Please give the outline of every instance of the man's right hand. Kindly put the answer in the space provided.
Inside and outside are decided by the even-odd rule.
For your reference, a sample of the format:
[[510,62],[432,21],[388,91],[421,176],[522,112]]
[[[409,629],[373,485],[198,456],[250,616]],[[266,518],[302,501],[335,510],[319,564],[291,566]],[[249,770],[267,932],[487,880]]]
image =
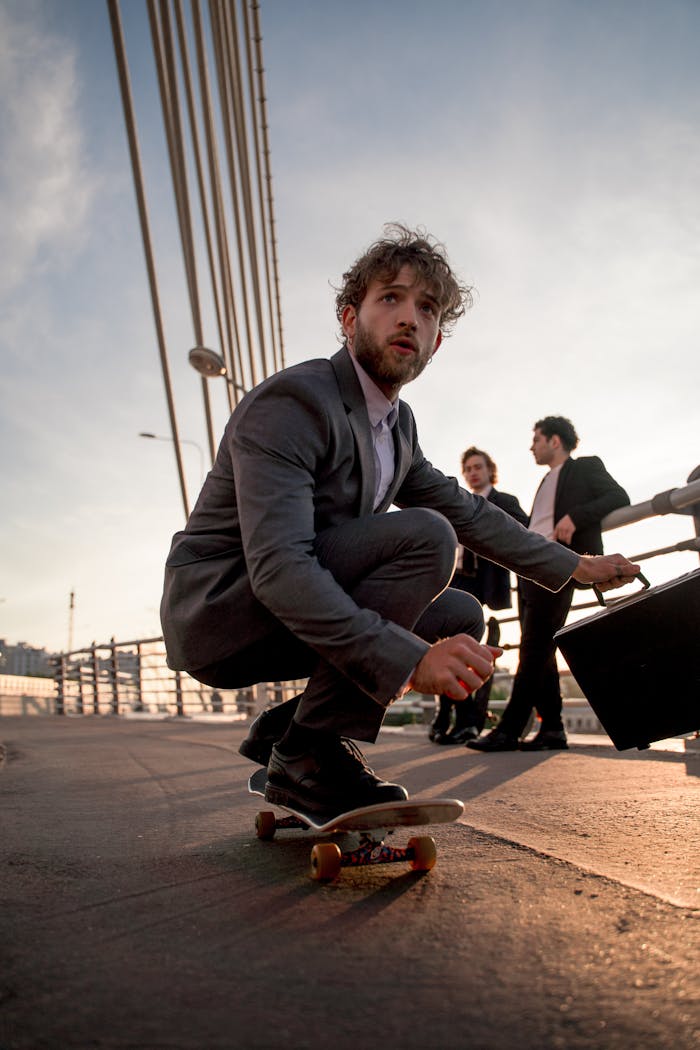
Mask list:
[[494,660],[504,652],[500,647],[483,646],[465,633],[435,642],[418,664],[411,678],[410,686],[419,693],[445,695],[456,701],[463,700],[482,685],[494,672]]
[[586,555],[580,556],[579,563],[572,577],[580,583],[589,584],[596,583],[601,591],[620,587],[632,582],[640,571],[640,565],[631,562],[621,554],[592,556]]

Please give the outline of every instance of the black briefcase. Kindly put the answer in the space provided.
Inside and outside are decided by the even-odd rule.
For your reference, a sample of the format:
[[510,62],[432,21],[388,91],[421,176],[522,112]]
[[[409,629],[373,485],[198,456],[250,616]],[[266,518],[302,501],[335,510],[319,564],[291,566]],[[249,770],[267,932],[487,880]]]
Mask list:
[[573,675],[617,750],[648,747],[651,742],[700,730],[700,573],[699,569],[669,582],[609,603],[606,608],[557,632],[555,639]]

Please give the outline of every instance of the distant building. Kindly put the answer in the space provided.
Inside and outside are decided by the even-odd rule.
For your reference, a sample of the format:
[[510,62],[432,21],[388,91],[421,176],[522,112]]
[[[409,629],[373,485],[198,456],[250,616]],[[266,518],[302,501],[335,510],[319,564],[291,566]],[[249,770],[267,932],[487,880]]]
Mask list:
[[[585,698],[578,684],[569,670],[560,670],[559,674],[563,703],[562,716],[565,728],[570,733],[601,734],[605,732],[599,720]],[[505,707],[512,689],[513,676],[507,671],[499,671],[494,674],[493,697],[489,705],[490,709],[500,715]],[[499,695],[502,690],[504,695]]]
[[52,677],[53,669],[50,661],[53,654],[49,653],[45,650],[31,646],[24,642],[20,642],[16,645],[8,645],[4,639],[0,639],[0,674],[36,677]]

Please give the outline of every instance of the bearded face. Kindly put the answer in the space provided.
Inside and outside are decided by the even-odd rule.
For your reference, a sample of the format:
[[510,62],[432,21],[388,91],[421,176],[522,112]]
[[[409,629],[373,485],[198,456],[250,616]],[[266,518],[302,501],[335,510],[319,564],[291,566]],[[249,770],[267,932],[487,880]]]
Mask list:
[[401,387],[419,376],[428,363],[432,354],[432,347],[419,348],[414,334],[403,331],[380,341],[358,316],[353,344],[353,349],[357,360],[380,388],[385,384]]
[[347,307],[344,319],[344,327],[350,348],[360,364],[390,400],[394,400],[402,386],[419,376],[440,344],[439,319],[439,308],[432,294],[422,284],[418,283],[410,267],[404,266],[390,282],[376,280],[370,284],[359,308]]

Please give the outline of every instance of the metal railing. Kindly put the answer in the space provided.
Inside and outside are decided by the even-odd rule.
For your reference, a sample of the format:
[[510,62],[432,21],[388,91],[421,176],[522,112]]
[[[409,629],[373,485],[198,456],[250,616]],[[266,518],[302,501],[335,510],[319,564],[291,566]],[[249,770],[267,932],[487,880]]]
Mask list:
[[167,665],[163,638],[157,637],[123,642],[96,643],[55,658],[55,713],[59,715],[119,715],[131,717],[179,717],[246,718],[270,705],[290,697],[304,688],[301,682],[272,682],[241,689],[218,689],[203,685],[184,672],[170,669]]
[[[270,682],[243,689],[215,689],[201,684],[184,672],[172,670],[167,666],[162,636],[123,642],[111,641],[62,654],[55,659],[55,713],[61,715],[108,715],[136,717],[184,717],[243,718],[298,693],[304,686],[304,681]],[[700,468],[696,468],[688,485],[661,493],[642,503],[614,511],[603,520],[602,529],[606,531],[648,518],[669,513],[694,514],[695,538],[670,546],[632,556],[635,562],[680,551],[700,550],[700,477]],[[597,602],[584,602],[572,606],[572,612],[599,607]],[[517,615],[498,617],[499,625],[519,623]],[[502,643],[504,650],[516,650],[520,644]]]
[[[700,555],[700,465],[691,472],[687,484],[681,487],[667,490],[637,504],[620,508],[607,515],[601,522],[601,531],[606,532],[647,519],[668,514],[693,515],[696,536],[675,544],[629,556],[632,562],[637,563],[657,557],[679,552],[696,551]],[[572,604],[570,612],[578,612],[590,609],[600,609],[598,600]],[[518,615],[496,617],[500,625],[519,623]],[[518,650],[519,643],[501,643],[502,648],[509,650]]]

